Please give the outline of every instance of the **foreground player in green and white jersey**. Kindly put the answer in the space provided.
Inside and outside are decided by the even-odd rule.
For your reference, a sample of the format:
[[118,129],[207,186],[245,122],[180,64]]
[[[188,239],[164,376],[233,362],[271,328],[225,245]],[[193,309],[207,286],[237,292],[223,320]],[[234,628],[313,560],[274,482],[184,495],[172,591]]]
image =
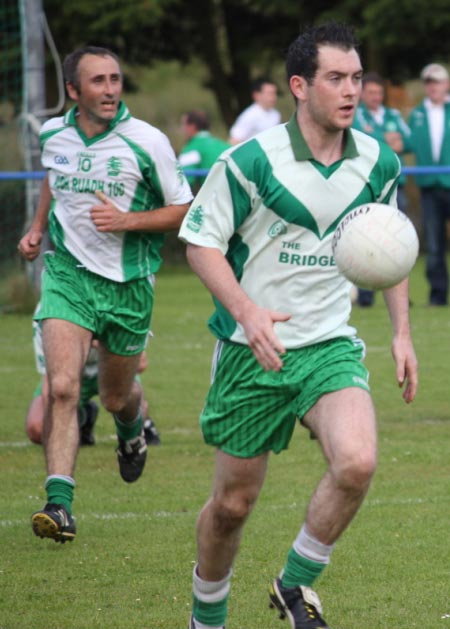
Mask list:
[[[327,627],[313,584],[329,562],[334,544],[351,521],[363,500],[376,467],[376,421],[364,362],[364,345],[348,322],[351,308],[349,282],[339,274],[332,256],[331,242],[334,229],[343,216],[361,203],[374,202],[396,204],[396,185],[400,170],[398,159],[389,147],[360,132],[350,130],[361,89],[362,68],[353,31],[345,25],[330,23],[307,29],[291,45],[287,54],[287,76],[297,109],[290,121],[264,132],[220,156],[184,220],[179,236],[188,243],[187,253],[190,264],[214,296],[217,308],[209,324],[218,341],[214,358],[212,382],[200,420],[206,442],[216,447],[215,475],[212,493],[197,521],[198,561],[193,574],[193,608],[190,629],[224,628],[233,562],[239,547],[242,530],[263,485],[270,451],[277,453],[288,446],[297,418],[318,438],[328,467],[309,503],[304,523],[293,543],[280,576],[272,582],[269,601],[295,629],[323,629]],[[404,387],[403,397],[408,404],[415,398],[417,384],[417,363],[410,335],[408,308],[408,280],[384,292],[394,331],[392,346],[398,384]],[[276,527],[272,538],[266,541],[269,549],[276,543]]]
[[19,243],[19,251],[30,261],[39,254],[42,235],[48,224],[55,251],[47,254],[42,284],[41,307],[36,318],[43,321],[43,341],[49,389],[49,408],[44,427],[44,441],[47,469],[47,504],[32,516],[32,526],[36,535],[62,542],[75,538],[75,523],[71,513],[74,490],[74,472],[79,440],[77,415],[81,376],[93,339],[98,339],[98,383],[101,403],[114,417],[118,439],[117,454],[121,476],[127,482],[135,482],[142,473],[147,455],[141,412],[141,388],[135,380],[140,357],[147,341],[153,304],[153,287],[149,279],[162,263],[159,252],[165,231],[178,228],[188,208],[192,195],[167,137],[151,125],[133,118],[122,101],[122,73],[117,57],[106,48],[89,47],[72,52],[64,62],[66,88],[75,105],[66,115],[46,122],[41,130],[42,163],[48,171],[34,220],[28,232]]

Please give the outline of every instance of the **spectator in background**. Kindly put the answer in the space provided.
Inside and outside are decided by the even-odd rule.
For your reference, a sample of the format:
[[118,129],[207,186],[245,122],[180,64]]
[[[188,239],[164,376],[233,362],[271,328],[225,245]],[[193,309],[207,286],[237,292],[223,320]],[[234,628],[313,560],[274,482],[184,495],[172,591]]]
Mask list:
[[252,90],[252,96],[254,103],[245,109],[238,117],[230,130],[229,142],[232,144],[237,144],[246,140],[252,137],[258,133],[278,124],[281,122],[281,115],[279,111],[275,109],[278,95],[278,89],[276,83],[264,78],[260,78],[253,83]]
[[[409,144],[411,133],[399,110],[383,105],[385,94],[385,83],[382,77],[373,71],[363,76],[361,96],[352,127],[367,134],[378,140],[386,142],[398,155],[401,161],[401,154],[411,149]],[[362,307],[373,306],[375,295],[374,290],[358,289],[357,303]],[[406,198],[404,187],[406,179],[405,175],[400,175],[397,194],[397,202],[400,210],[406,212]]]
[[[426,66],[421,73],[425,94],[423,102],[412,111],[409,120],[411,131],[411,145],[416,157],[416,166],[450,166],[450,103],[448,98],[449,82],[449,75],[445,67],[439,64],[433,63]],[[418,175],[415,180],[421,192],[422,215],[426,248],[426,275],[430,286],[429,304],[433,306],[445,306],[448,302],[448,272],[446,258],[446,224],[450,216],[450,173],[431,173],[424,175]]]
[[[223,151],[230,147],[230,144],[223,140],[214,136],[210,132],[210,121],[207,113],[201,110],[193,110],[183,114],[181,121],[182,130],[186,143],[182,148],[179,155],[179,163],[185,171],[191,169],[210,169],[216,160]],[[199,189],[205,178],[204,176],[187,176],[188,181],[194,191]]]

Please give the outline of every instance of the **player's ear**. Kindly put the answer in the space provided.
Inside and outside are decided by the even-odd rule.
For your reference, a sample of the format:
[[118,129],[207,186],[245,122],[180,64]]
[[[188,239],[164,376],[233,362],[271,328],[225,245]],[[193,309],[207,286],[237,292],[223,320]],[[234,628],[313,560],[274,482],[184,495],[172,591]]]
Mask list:
[[306,100],[306,94],[307,82],[305,78],[298,75],[294,75],[290,77],[289,83],[290,89],[293,95],[297,100],[302,101]]
[[71,100],[76,101],[78,100],[79,93],[79,89],[72,83],[70,82],[66,82],[65,86],[68,95]]

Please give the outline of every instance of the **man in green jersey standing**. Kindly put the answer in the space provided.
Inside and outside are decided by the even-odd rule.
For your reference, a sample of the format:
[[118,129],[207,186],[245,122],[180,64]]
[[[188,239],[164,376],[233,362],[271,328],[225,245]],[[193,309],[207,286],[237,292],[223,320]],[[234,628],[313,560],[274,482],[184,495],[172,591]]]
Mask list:
[[51,119],[43,125],[40,136],[43,166],[48,170],[33,223],[18,245],[25,259],[32,260],[39,254],[43,234],[48,224],[55,251],[47,253],[42,285],[41,307],[36,318],[43,321],[43,342],[49,389],[49,407],[44,428],[44,442],[47,470],[47,505],[32,515],[32,527],[36,535],[62,542],[73,539],[76,532],[72,511],[74,472],[79,440],[77,415],[81,376],[93,339],[98,339],[98,384],[101,403],[114,417],[118,439],[117,455],[121,477],[127,482],[136,482],[145,466],[146,446],[141,409],[141,387],[135,379],[141,354],[147,341],[153,304],[153,287],[150,279],[162,263],[159,252],[165,231],[178,228],[193,196],[167,137],[154,127],[132,117],[122,101],[122,73],[117,57],[105,48],[87,47],[71,53],[63,63],[67,92],[76,105],[64,116]]
[[[193,110],[183,114],[181,122],[182,131],[187,143],[182,148],[178,157],[180,164],[185,171],[190,169],[209,170],[223,151],[231,146],[223,140],[212,135],[210,131],[210,122],[207,113],[201,110]],[[197,191],[205,179],[205,176],[197,176],[189,175],[187,179],[193,190]]]
[[[218,338],[213,365],[212,381],[201,417],[204,439],[216,448],[215,474],[212,493],[197,521],[198,560],[193,573],[193,608],[190,629],[224,628],[233,562],[238,550],[242,530],[263,485],[270,451],[277,453],[288,447],[297,417],[317,438],[328,466],[310,501],[304,522],[288,554],[284,569],[271,585],[270,601],[295,629],[327,628],[313,584],[330,560],[334,544],[352,520],[363,500],[376,467],[377,436],[375,415],[368,384],[368,373],[363,363],[364,347],[350,323],[350,283],[338,272],[332,256],[331,241],[336,224],[354,207],[369,202],[396,204],[396,187],[400,162],[389,146],[350,128],[361,91],[362,68],[353,33],[346,25],[328,23],[307,29],[289,47],[286,61],[289,84],[297,109],[289,122],[267,130],[223,155],[214,166],[184,220],[179,236],[187,243],[188,261],[216,299],[216,311],[210,320],[210,328]],[[398,384],[404,387],[403,397],[408,404],[414,399],[417,385],[417,363],[410,335],[408,311],[408,280],[384,292],[393,327],[392,347]]]

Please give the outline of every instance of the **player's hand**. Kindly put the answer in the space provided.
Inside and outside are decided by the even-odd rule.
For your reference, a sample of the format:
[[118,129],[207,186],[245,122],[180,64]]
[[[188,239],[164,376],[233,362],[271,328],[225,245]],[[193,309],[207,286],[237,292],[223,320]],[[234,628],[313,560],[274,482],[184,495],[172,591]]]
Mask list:
[[406,403],[411,403],[414,399],[416,395],[418,386],[418,364],[414,349],[411,340],[407,339],[394,337],[392,345],[392,352],[396,366],[396,376],[399,387],[403,389],[403,397]]
[[95,193],[96,197],[102,202],[98,205],[93,205],[90,212],[92,220],[98,232],[120,232],[126,230],[126,213],[118,209],[106,195],[98,189]]
[[35,230],[31,230],[23,236],[18,245],[18,249],[20,253],[26,260],[31,261],[35,259],[40,253],[43,234],[41,231]]
[[291,318],[290,314],[270,310],[261,308],[253,304],[242,317],[241,322],[248,340],[249,345],[258,361],[265,371],[280,371],[283,365],[280,355],[285,354],[286,350],[274,331],[274,324],[277,322],[283,322],[287,321]]

